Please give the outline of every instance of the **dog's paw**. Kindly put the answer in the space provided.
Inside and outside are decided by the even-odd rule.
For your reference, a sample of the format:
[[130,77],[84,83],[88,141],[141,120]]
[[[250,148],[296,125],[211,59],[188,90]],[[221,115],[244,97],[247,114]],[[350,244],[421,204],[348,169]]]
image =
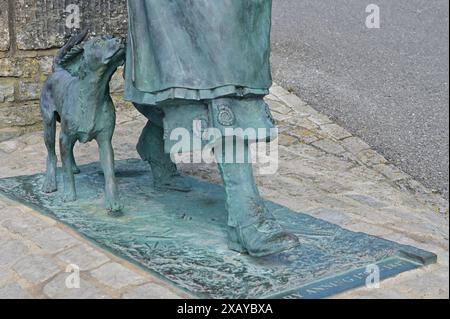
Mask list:
[[42,188],[42,190],[43,192],[48,194],[53,193],[57,191],[57,185],[56,181],[52,180],[53,181],[45,180],[44,184]]
[[77,166],[73,166],[72,169],[73,174],[80,174],[81,172],[81,171]]
[[123,215],[123,213],[124,205],[118,201],[107,201],[106,206],[107,210],[109,215],[115,217],[119,217]]
[[75,193],[65,193],[63,196],[63,202],[67,203],[74,202],[76,201],[77,197]]

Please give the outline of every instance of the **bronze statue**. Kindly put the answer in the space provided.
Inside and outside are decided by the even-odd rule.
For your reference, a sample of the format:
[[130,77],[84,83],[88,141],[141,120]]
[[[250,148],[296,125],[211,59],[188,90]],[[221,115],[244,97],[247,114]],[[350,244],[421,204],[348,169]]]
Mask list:
[[[134,103],[135,107],[150,120],[143,131],[137,149],[142,158],[150,163],[154,177],[155,187],[165,190],[189,191],[190,187],[179,174],[176,165],[171,161],[169,136],[171,128],[182,125],[191,130],[183,119],[195,118],[209,126],[223,131],[244,124],[248,127],[269,129],[275,126],[269,110],[263,99],[272,84],[269,59],[270,55],[271,0],[197,0],[193,1],[177,0],[143,0],[139,1],[128,1],[129,23],[129,35],[125,76],[126,88],[125,99]],[[298,245],[298,238],[283,230],[264,203],[255,184],[250,158],[243,163],[225,161],[226,151],[215,151],[227,194],[227,201],[230,249],[260,257],[290,249]],[[255,141],[244,140],[246,155],[250,143]],[[272,137],[259,135],[258,140],[266,140]]]

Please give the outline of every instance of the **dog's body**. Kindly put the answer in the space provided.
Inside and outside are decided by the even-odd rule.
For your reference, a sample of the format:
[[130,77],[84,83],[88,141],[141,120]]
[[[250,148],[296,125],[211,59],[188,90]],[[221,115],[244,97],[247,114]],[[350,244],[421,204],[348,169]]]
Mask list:
[[46,179],[43,188],[44,192],[50,193],[57,191],[56,174],[57,159],[55,151],[56,121],[61,122],[60,145],[64,184],[64,201],[76,201],[76,193],[74,175],[79,172],[73,154],[73,149],[76,142],[86,143],[95,139],[99,147],[100,158],[105,177],[106,206],[110,212],[121,212],[122,206],[119,201],[114,169],[114,156],[111,142],[115,127],[115,108],[109,92],[109,83],[113,74],[124,61],[125,57],[124,45],[120,40],[111,37],[95,38],[81,44],[88,32],[84,32],[73,38],[59,51],[54,63],[54,72],[46,81],[41,94],[41,112],[44,124],[44,136],[48,153]]

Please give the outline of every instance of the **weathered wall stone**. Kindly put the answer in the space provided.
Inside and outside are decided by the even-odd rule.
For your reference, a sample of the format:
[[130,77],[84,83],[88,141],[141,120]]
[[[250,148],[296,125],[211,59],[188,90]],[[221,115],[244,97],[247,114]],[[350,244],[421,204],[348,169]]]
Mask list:
[[7,58],[4,58],[0,59],[0,77],[19,77],[23,74],[21,69],[19,66],[19,61],[18,59],[6,57]]
[[39,104],[35,101],[29,101],[31,102],[21,103],[20,105],[13,107],[8,107],[0,108],[0,129],[8,129],[16,127],[22,129],[31,126],[38,125],[39,127],[41,121],[40,118],[40,113]]
[[26,101],[35,100],[39,99],[41,87],[42,87],[42,83],[35,81],[21,80],[19,83],[19,88],[18,101]]
[[126,0],[73,0],[69,1],[65,0],[24,0],[20,1],[16,1],[15,15],[17,44],[18,48],[22,50],[45,49],[62,46],[65,36],[71,33],[74,27],[77,27],[76,22],[72,17],[75,11],[68,11],[69,5],[77,5],[80,10],[79,28],[88,27],[93,33],[100,34],[118,34],[125,35],[127,26],[126,22],[127,13]]
[[13,106],[0,107],[0,141],[2,141],[19,136],[24,134],[42,129],[42,122],[40,119],[40,114],[39,103],[36,101],[32,101],[28,102],[24,102]]
[[13,102],[15,98],[14,99],[15,91],[15,82],[11,80],[3,79],[0,78],[0,103],[9,102]]
[[8,6],[8,1],[6,0],[0,0],[0,51],[6,51],[8,50],[10,46],[9,29]]
[[[127,15],[126,0],[28,0],[12,1],[14,12],[9,12],[8,0],[0,0],[0,141],[37,129],[41,128],[39,106],[39,99],[41,88],[47,77],[52,71],[53,58],[55,53],[71,34],[76,33],[78,29],[89,28],[92,36],[100,34],[109,34],[125,36],[127,28]],[[118,93],[123,92],[123,80],[122,69],[111,80],[111,92]],[[75,20],[71,19],[73,11],[69,12],[70,5],[77,5],[80,10],[79,26],[75,24]],[[14,23],[13,28],[9,30],[10,22]]]

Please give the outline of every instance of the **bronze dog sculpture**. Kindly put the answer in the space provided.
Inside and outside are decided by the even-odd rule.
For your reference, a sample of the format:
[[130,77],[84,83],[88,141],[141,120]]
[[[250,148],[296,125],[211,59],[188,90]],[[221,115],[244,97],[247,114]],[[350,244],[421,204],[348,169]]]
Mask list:
[[99,37],[83,42],[89,32],[85,31],[76,36],[71,38],[55,57],[53,71],[45,83],[41,95],[41,112],[44,124],[44,136],[48,154],[46,176],[42,191],[49,193],[57,191],[56,171],[57,165],[57,159],[55,151],[56,127],[56,121],[61,122],[60,146],[64,186],[64,201],[69,203],[77,199],[74,174],[79,173],[73,154],[73,149],[76,142],[86,143],[95,139],[99,147],[100,159],[105,178],[105,186],[106,208],[111,214],[120,213],[123,207],[120,202],[114,169],[114,155],[111,141],[114,132],[116,115],[114,105],[109,92],[109,85],[111,78],[118,67],[124,63],[125,57],[125,46],[122,40],[109,36]]

